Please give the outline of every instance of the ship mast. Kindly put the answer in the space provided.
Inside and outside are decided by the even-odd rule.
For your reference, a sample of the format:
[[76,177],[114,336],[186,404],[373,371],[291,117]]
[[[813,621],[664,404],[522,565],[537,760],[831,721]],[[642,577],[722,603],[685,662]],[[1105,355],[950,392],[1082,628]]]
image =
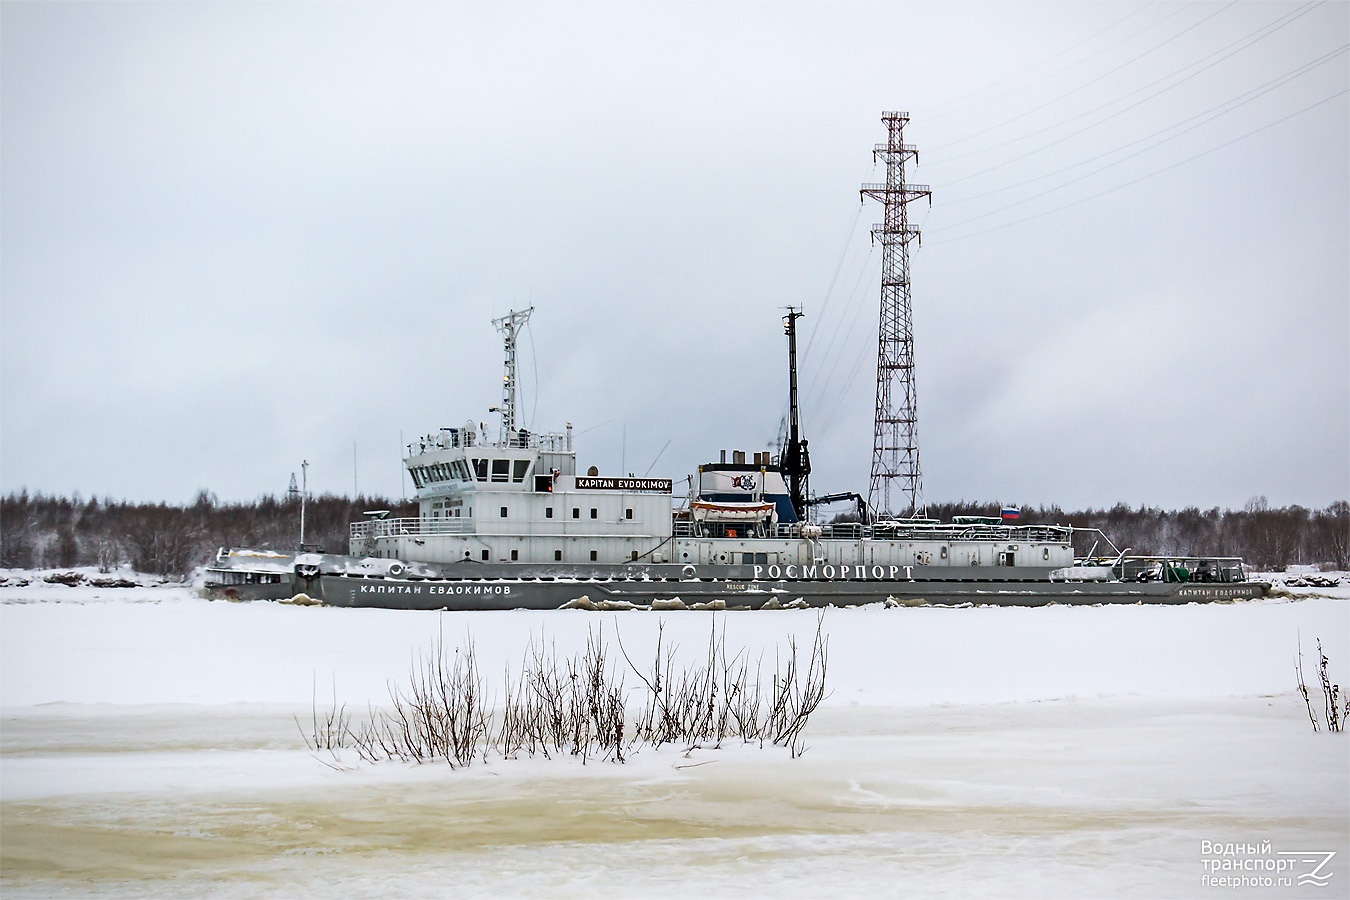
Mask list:
[[869,505],[887,515],[892,514],[892,486],[897,481],[910,517],[919,514],[922,504],[921,471],[919,461],[909,267],[909,241],[920,237],[919,228],[909,225],[907,203],[920,198],[932,198],[928,185],[905,184],[905,161],[919,162],[917,147],[903,143],[903,129],[910,119],[906,112],[884,112],[881,117],[889,135],[886,143],[875,145],[874,161],[885,160],[886,182],[862,184],[859,196],[883,202],[883,222],[871,228],[872,240],[883,246],[873,457],[869,488]]
[[528,320],[533,310],[533,306],[521,311],[511,310],[506,316],[492,320],[492,324],[504,335],[505,367],[503,385],[503,399],[500,407],[501,425],[500,441],[506,443],[517,430],[516,411],[517,387],[517,365],[516,350],[518,333]]
[[790,305],[784,320],[785,332],[788,338],[789,354],[789,429],[787,441],[780,461],[788,482],[790,500],[800,520],[805,520],[807,506],[808,480],[811,469],[807,441],[801,439],[800,433],[796,336],[796,320],[805,314]]

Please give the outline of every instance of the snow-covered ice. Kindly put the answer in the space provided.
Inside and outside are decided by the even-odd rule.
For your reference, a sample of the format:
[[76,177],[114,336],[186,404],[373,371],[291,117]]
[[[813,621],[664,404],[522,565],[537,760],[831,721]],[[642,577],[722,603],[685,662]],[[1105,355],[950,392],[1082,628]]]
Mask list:
[[[1350,682],[1350,584],[1249,603],[1176,606],[827,610],[821,622],[830,642],[829,697],[807,727],[805,756],[755,746],[643,749],[623,765],[571,759],[495,759],[463,770],[316,756],[305,747],[296,724],[334,695],[355,710],[383,702],[419,653],[471,639],[484,674],[515,671],[530,640],[572,655],[599,626],[617,656],[616,634],[634,660],[651,658],[659,621],[688,662],[702,658],[713,617],[725,627],[727,646],[771,659],[790,637],[807,646],[818,624],[815,612],[430,613],[207,602],[184,587],[74,588],[12,580],[0,589],[0,860],[4,896],[786,896],[1065,897],[1346,896],[1350,881],[1350,742],[1345,735],[1313,734],[1294,680],[1294,652],[1302,642],[1305,675],[1314,678],[1319,637],[1337,681]],[[1265,874],[1293,851],[1334,851],[1329,885],[1228,887],[1202,879]],[[1240,846],[1239,854],[1202,855],[1203,843]],[[1215,858],[1250,868],[1210,872]]]

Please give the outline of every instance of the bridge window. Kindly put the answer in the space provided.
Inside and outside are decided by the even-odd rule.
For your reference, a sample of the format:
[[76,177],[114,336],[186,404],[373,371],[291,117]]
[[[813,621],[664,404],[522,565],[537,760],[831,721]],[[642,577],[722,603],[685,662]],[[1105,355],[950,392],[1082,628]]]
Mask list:
[[506,483],[509,479],[509,475],[510,459],[497,458],[492,460],[492,482],[497,483]]
[[529,465],[529,460],[525,459],[519,459],[513,461],[513,467],[512,480],[516,483],[520,483],[524,481]]
[[477,482],[486,482],[488,479],[488,460],[476,458],[472,460]]

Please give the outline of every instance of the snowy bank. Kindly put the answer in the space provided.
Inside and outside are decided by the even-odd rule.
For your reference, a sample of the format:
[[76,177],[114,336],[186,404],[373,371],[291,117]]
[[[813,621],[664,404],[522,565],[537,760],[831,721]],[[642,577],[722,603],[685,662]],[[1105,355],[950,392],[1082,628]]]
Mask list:
[[334,695],[355,710],[383,702],[419,654],[472,640],[484,677],[518,668],[528,641],[572,655],[597,628],[642,664],[653,655],[659,625],[682,659],[702,658],[714,618],[725,626],[727,646],[772,663],[789,638],[808,646],[819,621],[815,612],[434,613],[209,602],[180,586],[104,589],[43,584],[0,587],[0,857],[4,896],[578,896],[915,895],[927,897],[1300,896],[1312,889],[1277,885],[1234,890],[1204,881],[1225,858],[1202,854],[1202,841],[1338,853],[1326,895],[1345,894],[1350,810],[1350,745],[1345,735],[1313,734],[1295,688],[1293,656],[1301,640],[1308,669],[1318,637],[1343,685],[1350,661],[1350,599],[1342,594],[1222,605],[826,610],[821,621],[830,641],[829,696],[808,725],[805,757],[758,745],[640,750],[624,765],[563,759],[491,759],[466,768],[362,763],[352,755],[307,751],[296,724]]

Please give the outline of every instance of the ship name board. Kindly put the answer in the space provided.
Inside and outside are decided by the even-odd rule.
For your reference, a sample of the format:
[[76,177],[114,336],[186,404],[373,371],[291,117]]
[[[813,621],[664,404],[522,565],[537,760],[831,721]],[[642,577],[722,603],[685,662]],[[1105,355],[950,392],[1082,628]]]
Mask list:
[[577,476],[575,487],[579,490],[617,490],[621,491],[671,493],[673,488],[673,479],[624,477],[617,478],[611,477]]

